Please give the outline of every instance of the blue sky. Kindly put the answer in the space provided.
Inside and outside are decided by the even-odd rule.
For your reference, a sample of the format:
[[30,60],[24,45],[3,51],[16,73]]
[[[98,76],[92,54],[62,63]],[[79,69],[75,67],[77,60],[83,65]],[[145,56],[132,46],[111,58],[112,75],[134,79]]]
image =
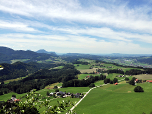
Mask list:
[[95,53],[104,54],[113,53],[136,54],[152,54],[152,0],[6,0],[0,0],[0,46],[6,46],[12,48],[16,50],[31,50],[36,51],[40,49],[44,49],[48,51],[52,51],[60,53]]

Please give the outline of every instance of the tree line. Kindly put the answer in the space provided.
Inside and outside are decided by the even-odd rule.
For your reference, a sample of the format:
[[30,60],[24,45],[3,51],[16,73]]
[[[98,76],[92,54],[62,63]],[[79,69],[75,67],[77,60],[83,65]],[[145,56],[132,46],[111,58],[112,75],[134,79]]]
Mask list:
[[101,74],[100,76],[94,76],[96,77],[90,76],[88,79],[84,80],[86,79],[78,80],[80,79],[75,79],[68,81],[64,82],[62,85],[62,87],[86,87],[90,85],[90,84],[96,82],[94,81],[103,80],[107,77],[106,76]]

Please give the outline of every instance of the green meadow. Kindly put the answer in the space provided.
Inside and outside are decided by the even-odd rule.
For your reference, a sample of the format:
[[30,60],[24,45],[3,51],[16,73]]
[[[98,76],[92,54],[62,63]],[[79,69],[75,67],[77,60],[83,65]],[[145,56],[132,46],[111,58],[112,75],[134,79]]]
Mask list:
[[[135,86],[134,86],[127,84],[120,84],[116,85],[110,84],[92,90],[82,101],[74,110],[79,114],[101,114],[99,113],[106,114],[141,114],[144,112],[147,114],[149,114],[152,110],[152,103],[151,105],[152,100],[151,97],[152,91],[150,88],[152,85],[151,83],[146,83],[142,84],[139,84],[144,88],[145,92],[141,93],[135,93],[133,90]],[[148,88],[147,86],[148,84]]]
[[11,99],[12,95],[16,95],[16,98],[19,98],[25,95],[26,95],[26,93],[20,94],[16,94],[18,93],[10,92],[12,93],[5,94],[0,96],[0,101],[8,101],[6,100]]
[[28,60],[30,59],[13,59],[15,60],[11,60],[11,64],[12,64],[18,61],[23,62],[27,61]]
[[95,76],[100,76],[100,74],[79,74],[78,77],[78,79],[85,79],[86,76],[92,76],[90,75]]
[[6,84],[10,82],[21,80],[27,77],[27,76],[23,77],[20,77],[15,79],[5,80],[4,83]]
[[86,65],[78,64],[74,64],[75,68],[79,70],[85,69],[89,69],[91,65]]

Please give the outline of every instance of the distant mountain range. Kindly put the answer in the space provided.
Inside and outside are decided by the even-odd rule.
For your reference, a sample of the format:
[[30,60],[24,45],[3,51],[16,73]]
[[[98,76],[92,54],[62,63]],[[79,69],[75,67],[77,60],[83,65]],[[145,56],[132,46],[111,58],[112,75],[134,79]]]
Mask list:
[[14,50],[10,48],[6,47],[0,46],[0,63],[11,63],[11,60],[18,59],[29,59],[30,61],[39,60],[45,60],[49,58],[51,56],[57,56],[55,52],[49,53],[38,53],[33,51],[27,50],[28,51],[20,50]]
[[[139,60],[143,62],[145,61],[147,64],[148,60],[152,60],[149,58],[152,58],[151,54],[122,54],[118,53],[106,54],[90,54],[74,53],[58,54],[58,55],[54,52],[49,52],[43,49],[41,49],[35,52],[34,51],[26,50],[28,51],[20,50],[14,50],[10,48],[6,47],[0,46],[0,63],[11,63],[11,60],[18,59],[27,59],[29,60],[25,62],[36,61],[49,59],[52,55],[54,57],[58,57],[59,54],[60,56],[65,58],[65,56],[67,60],[71,58],[68,57],[81,58],[79,57],[86,58],[95,59],[100,58],[100,60],[103,60],[106,56],[106,58],[108,57],[112,58],[127,57],[137,57],[138,59]],[[145,57],[149,57],[148,59],[146,58],[142,58]],[[138,57],[143,57],[139,59]]]

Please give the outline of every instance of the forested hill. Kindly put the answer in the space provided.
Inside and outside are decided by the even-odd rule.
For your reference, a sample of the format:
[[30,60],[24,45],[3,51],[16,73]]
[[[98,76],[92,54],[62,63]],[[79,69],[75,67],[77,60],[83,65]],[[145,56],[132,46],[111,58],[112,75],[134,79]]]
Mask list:
[[50,64],[40,63],[42,64],[33,62],[26,64],[27,63],[17,62],[13,64],[9,64],[5,63],[0,64],[3,68],[3,70],[0,70],[0,82],[5,81],[3,80],[13,79],[21,77],[24,77],[29,74],[34,73],[34,72],[44,68],[51,68],[56,67],[61,65],[65,65],[61,63],[62,64]]
[[37,89],[38,90],[42,89],[46,86],[53,83],[60,82],[65,82],[73,79],[77,79],[76,75],[81,73],[72,65],[68,64],[66,65],[61,69],[50,69],[52,70],[44,69],[40,70],[25,78],[21,80],[13,82],[11,82],[7,84],[0,84],[0,91],[4,92],[5,90],[7,94],[8,92],[13,91],[17,93],[23,93],[28,92],[33,89]]
[[21,50],[14,50],[10,48],[6,47],[4,47],[0,46],[0,56],[1,60],[0,58],[0,63],[10,63],[11,60],[16,59],[30,59],[28,60],[33,61],[39,59],[43,60],[47,59],[51,56],[57,56],[56,54],[52,53],[53,54],[49,53],[51,54],[42,53],[38,53],[28,50],[27,51]]
[[152,56],[148,57],[145,57],[137,58],[138,61],[142,63],[151,64],[152,64]]

